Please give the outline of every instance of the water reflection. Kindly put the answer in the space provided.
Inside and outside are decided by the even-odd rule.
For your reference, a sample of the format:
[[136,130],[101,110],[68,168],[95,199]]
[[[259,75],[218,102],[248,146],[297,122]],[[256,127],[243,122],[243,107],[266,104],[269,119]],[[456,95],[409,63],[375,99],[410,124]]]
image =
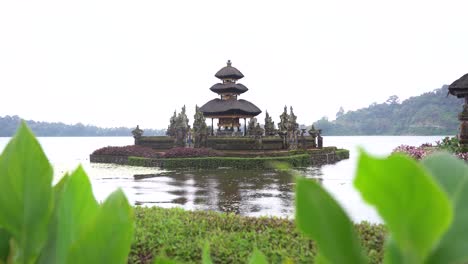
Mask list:
[[[184,171],[164,172],[157,174],[136,175],[134,188],[135,204],[142,205],[157,205],[161,206],[178,205],[187,209],[212,210],[247,215],[273,215],[287,217],[293,215],[294,187],[294,176],[284,171],[259,171],[251,170],[247,171],[227,169],[212,170]],[[300,169],[301,174],[319,181],[322,174],[319,167]]]

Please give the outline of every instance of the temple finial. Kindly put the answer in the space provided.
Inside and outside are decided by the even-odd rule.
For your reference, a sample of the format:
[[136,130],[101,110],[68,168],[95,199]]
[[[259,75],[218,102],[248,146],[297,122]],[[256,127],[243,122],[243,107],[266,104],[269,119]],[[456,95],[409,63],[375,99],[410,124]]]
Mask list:
[[232,62],[231,64],[231,60],[228,60],[227,62],[227,66],[231,66]]

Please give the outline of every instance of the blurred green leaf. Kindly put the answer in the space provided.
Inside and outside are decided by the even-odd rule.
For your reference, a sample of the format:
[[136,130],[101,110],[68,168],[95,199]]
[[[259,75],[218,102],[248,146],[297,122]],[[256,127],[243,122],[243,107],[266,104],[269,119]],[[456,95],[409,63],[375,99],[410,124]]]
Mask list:
[[420,164],[406,156],[398,154],[392,155],[385,159],[374,158],[361,151],[356,178],[354,184],[368,203],[374,205],[386,224],[401,253],[404,263],[422,263],[450,225],[452,218],[452,209],[450,201],[445,193]]
[[251,257],[249,261],[249,264],[268,264],[268,262],[265,256],[262,252],[257,249],[254,249],[254,250]]
[[390,236],[386,238],[384,249],[385,247],[384,258],[384,264],[401,263],[405,263],[397,244],[391,236]]
[[204,246],[202,256],[202,263],[205,264],[213,264],[210,254],[210,249],[208,241]]
[[354,227],[345,212],[331,196],[317,183],[313,180],[297,177],[296,190],[296,222],[299,229],[306,235],[313,239],[317,243],[320,254],[332,263],[366,263],[366,259],[363,255],[360,244],[355,232]]
[[446,153],[440,153],[429,156],[421,162],[431,173],[448,195],[452,203],[454,210],[454,220],[449,230],[443,237],[441,241],[431,255],[429,263],[468,263],[468,208],[466,203],[468,202],[468,167],[465,162]]
[[3,153],[0,157],[0,185],[2,189],[0,192],[0,225],[11,234],[18,246],[18,251],[15,257],[15,261],[21,263],[28,263],[33,261],[38,257],[47,237],[47,230],[51,213],[52,213],[53,201],[52,183],[53,171],[51,166],[38,142],[23,121],[17,133],[8,144],[5,148]]
[[318,251],[316,257],[315,255],[314,263],[317,264],[331,264],[331,262],[327,259],[319,252]]
[[4,229],[0,228],[0,263],[2,263],[2,260],[5,264],[9,254],[9,247],[10,235]]
[[65,175],[59,183],[54,187],[55,195],[55,206],[52,220],[49,229],[49,238],[41,256],[39,263],[65,263],[67,259],[67,255],[73,243],[77,241],[78,237],[82,233],[89,222],[94,219],[100,207],[94,197],[89,179],[81,166],[70,175]]
[[156,258],[153,263],[154,264],[177,264],[177,262],[166,258],[164,257],[160,257],[162,258]]
[[129,204],[124,194],[121,190],[117,190],[110,195],[102,205],[97,215],[81,234],[79,239],[73,245],[70,253],[67,259],[67,263],[126,263],[130,248],[134,229],[133,222],[134,224],[132,208]]

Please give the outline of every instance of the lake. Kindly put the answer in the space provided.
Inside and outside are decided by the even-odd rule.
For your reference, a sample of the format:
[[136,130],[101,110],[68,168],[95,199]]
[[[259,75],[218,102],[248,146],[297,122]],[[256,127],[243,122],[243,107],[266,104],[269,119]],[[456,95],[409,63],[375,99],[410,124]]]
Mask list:
[[[294,179],[289,173],[270,171],[245,171],[225,169],[198,171],[167,171],[156,168],[146,168],[104,164],[90,164],[88,155],[96,149],[107,146],[121,146],[133,144],[133,138],[129,137],[44,137],[39,140],[54,168],[54,180],[58,181],[65,172],[70,171],[82,164],[90,177],[96,198],[101,201],[117,188],[123,189],[131,203],[141,205],[167,207],[177,206],[190,210],[211,210],[236,213],[249,216],[269,216],[294,217]],[[350,149],[350,159],[330,165],[300,169],[300,173],[307,177],[317,179],[339,202],[355,222],[364,221],[377,222],[381,221],[374,209],[365,204],[353,187],[352,182],[356,168],[357,156],[357,148],[361,147],[370,153],[383,156],[387,155],[397,146],[402,144],[417,145],[428,142],[433,143],[444,136],[324,136],[324,145]],[[155,177],[138,180],[133,179],[135,174],[155,174]],[[0,137],[0,150],[3,150],[9,139]]]

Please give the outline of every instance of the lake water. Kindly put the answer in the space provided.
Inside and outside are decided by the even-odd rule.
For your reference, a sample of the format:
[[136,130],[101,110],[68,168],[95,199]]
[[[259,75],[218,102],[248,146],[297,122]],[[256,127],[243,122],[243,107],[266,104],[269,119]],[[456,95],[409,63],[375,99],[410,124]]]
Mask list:
[[[90,164],[88,155],[96,149],[107,146],[121,146],[133,144],[133,137],[54,137],[50,138],[38,138],[54,168],[56,181],[66,172],[74,169],[81,163],[90,177],[96,198],[101,201],[117,188],[122,188],[132,204],[166,207],[178,206],[191,210],[212,210],[236,213],[251,216],[269,216],[292,217],[294,213],[294,179],[289,174],[272,171],[243,171],[230,169],[199,171],[166,171],[155,168],[146,168],[104,164]],[[301,169],[301,173],[308,177],[316,179],[339,201],[354,221],[380,222],[380,219],[373,208],[364,203],[353,187],[352,182],[356,168],[357,154],[357,147],[363,147],[369,153],[384,156],[389,154],[393,148],[401,144],[414,145],[441,140],[444,136],[326,136],[324,140],[324,146],[333,146],[350,149],[350,159],[335,164]],[[134,174],[156,174],[156,177],[134,180]],[[9,139],[0,137],[0,150],[3,150]]]

